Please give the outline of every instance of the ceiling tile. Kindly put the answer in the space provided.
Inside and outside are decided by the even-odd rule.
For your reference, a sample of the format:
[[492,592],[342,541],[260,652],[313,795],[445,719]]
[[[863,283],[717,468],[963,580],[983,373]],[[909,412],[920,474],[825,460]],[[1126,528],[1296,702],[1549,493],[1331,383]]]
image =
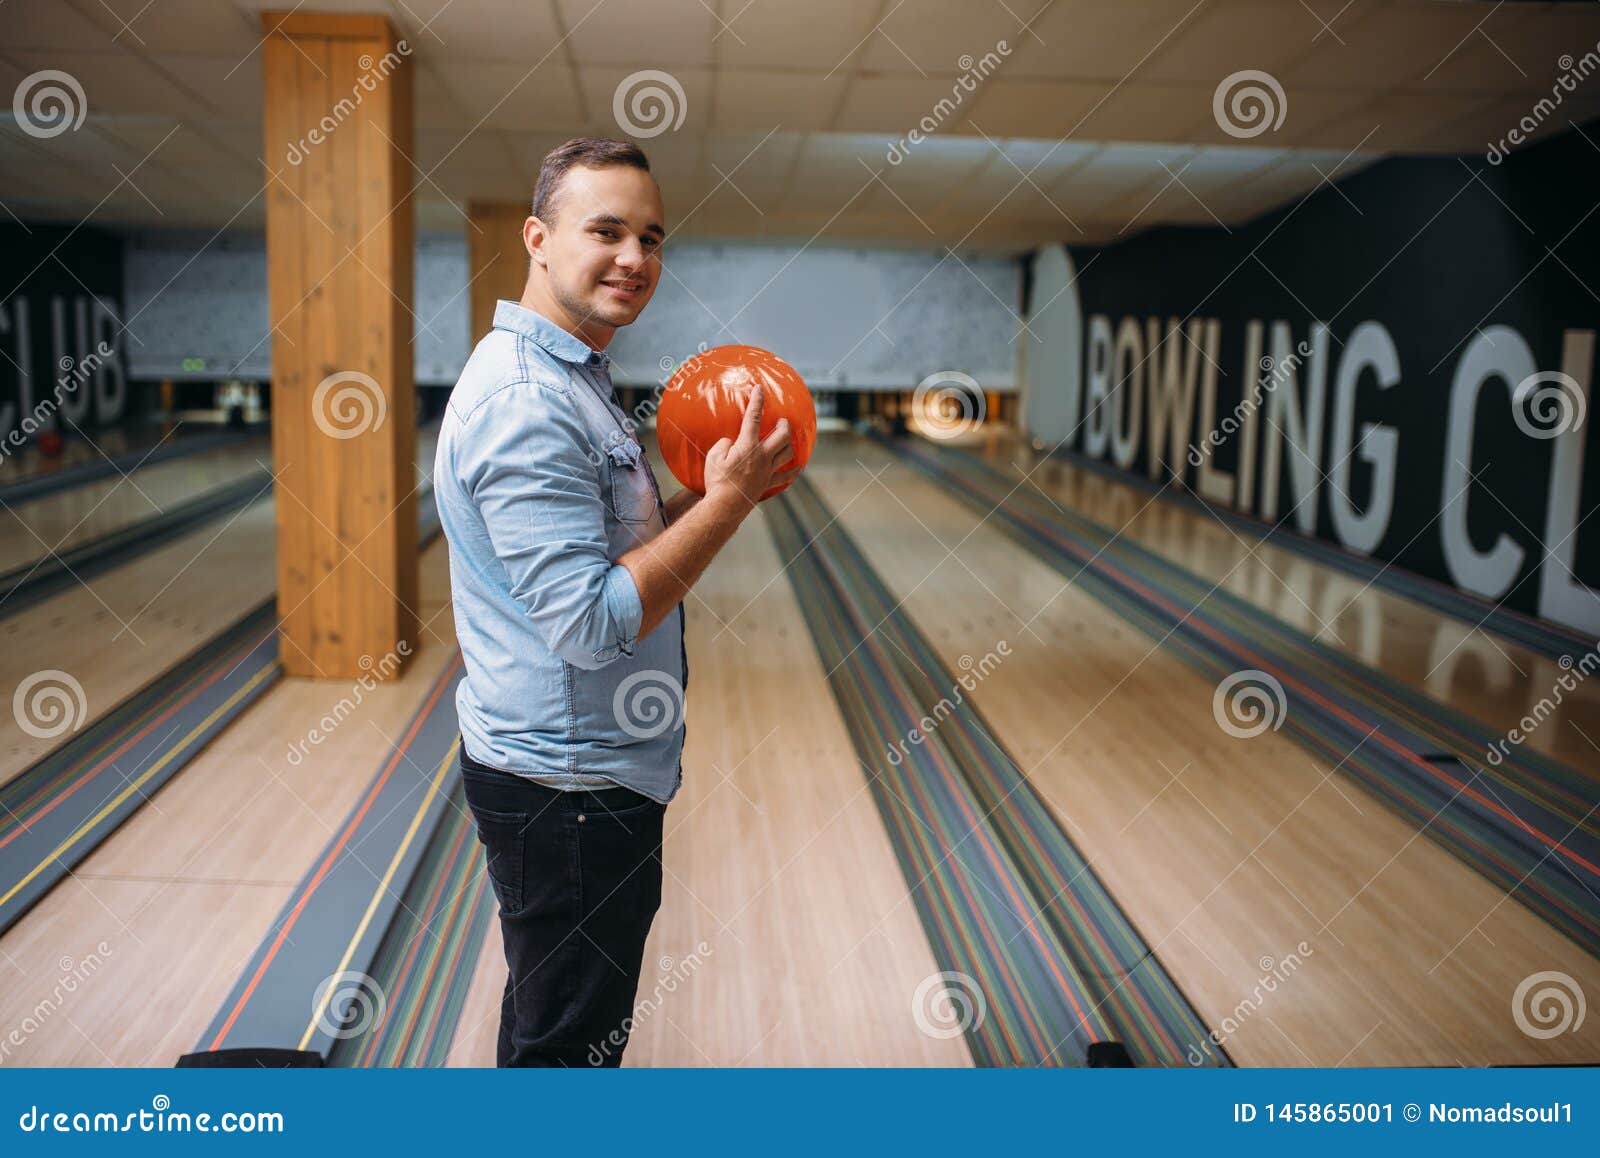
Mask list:
[[594,66],[581,70],[580,75],[592,126],[604,133],[635,138],[643,145],[680,133],[699,133],[707,127],[711,118],[711,69],[677,68],[670,73],[671,82],[619,68]]
[[441,78],[470,124],[515,130],[573,130],[582,123],[573,69],[551,61],[531,70],[521,65],[483,62],[467,68],[445,70]]
[[712,64],[712,38],[719,26],[710,5],[694,0],[559,0],[559,8],[567,33],[567,43],[577,64],[625,65],[670,70],[677,66],[708,66]]
[[813,131],[825,128],[846,86],[847,78],[842,72],[829,77],[819,72],[744,72],[722,70],[716,74],[714,125],[719,130],[765,130],[777,128],[787,131]]
[[234,63],[257,50],[262,40],[259,18],[231,3],[214,0],[95,0],[83,8],[123,49],[154,53],[190,52],[232,55]]
[[955,128],[967,114],[969,107],[940,106],[940,100],[950,101],[951,89],[948,79],[864,73],[853,80],[834,126],[836,130],[849,133],[870,131],[901,138],[928,118],[938,127],[934,130],[948,132]]
[[892,6],[874,30],[858,62],[863,70],[951,77],[969,70],[975,61],[993,53],[1003,69],[1004,58],[998,42],[1006,41],[1006,52],[1014,51],[1020,46],[1021,21],[1014,0],[905,0]]
[[521,63],[526,70],[546,60],[564,64],[566,48],[552,9],[548,3],[519,3],[510,7],[501,0],[405,0],[398,8],[398,20],[415,54],[426,59],[451,62],[496,61]]
[[1010,78],[1096,79],[1117,81],[1127,76],[1167,38],[1181,35],[1185,19],[1195,12],[1195,0],[1160,0],[1132,5],[1122,0],[1057,0],[1031,27],[1034,35],[1020,36],[1000,75]]
[[1242,0],[1222,0],[1194,14],[1136,73],[1139,81],[1204,82],[1212,87],[1238,70],[1282,71],[1284,65],[1328,37],[1315,13],[1294,0],[1265,3]]
[[1074,130],[1093,107],[1105,97],[1111,86],[1102,82],[1075,82],[1015,79],[1003,75],[988,81],[979,92],[969,114],[968,128],[991,137],[1079,137]]
[[723,5],[724,24],[715,25],[713,48],[719,66],[736,69],[798,69],[838,75],[850,71],[842,66],[872,32],[873,8],[859,0],[808,0],[803,4],[784,4],[761,0],[751,3],[739,0]]

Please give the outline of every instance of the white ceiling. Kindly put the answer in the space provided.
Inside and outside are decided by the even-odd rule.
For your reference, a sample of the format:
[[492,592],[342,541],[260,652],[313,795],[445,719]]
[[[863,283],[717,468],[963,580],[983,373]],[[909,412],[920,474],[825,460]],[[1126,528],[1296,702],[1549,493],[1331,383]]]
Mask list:
[[[645,67],[671,72],[686,94],[683,126],[641,142],[653,159],[676,236],[841,238],[1014,249],[1044,240],[1105,241],[1160,223],[1240,223],[1390,153],[1482,152],[1550,93],[1564,54],[1579,57],[1600,43],[1600,5],[1407,0],[306,0],[298,9],[383,12],[414,49],[417,200],[423,227],[458,228],[466,199],[526,199],[545,149],[579,131],[619,135],[611,100],[622,78]],[[43,68],[69,72],[85,89],[88,114],[82,129],[41,141],[0,120],[0,204],[15,217],[163,227],[258,227],[263,222],[260,21],[253,0],[3,0],[0,4],[0,93]],[[1282,127],[1244,142],[1224,133],[1212,111],[1219,81],[1243,68],[1269,71],[1287,94]],[[901,165],[886,163],[888,148],[953,91],[964,57],[981,57],[1005,40],[1010,53]],[[1600,76],[1591,77],[1542,125],[1541,136],[1600,114]]]

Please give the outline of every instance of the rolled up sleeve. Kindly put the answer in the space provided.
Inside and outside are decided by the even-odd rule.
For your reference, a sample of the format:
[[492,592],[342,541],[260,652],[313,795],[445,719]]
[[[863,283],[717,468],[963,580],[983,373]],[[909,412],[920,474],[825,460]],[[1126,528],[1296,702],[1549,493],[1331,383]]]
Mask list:
[[506,572],[511,593],[551,650],[576,667],[591,670],[633,653],[644,609],[630,571],[610,559],[603,496],[602,463],[571,403],[555,386],[525,381],[506,386],[484,402],[473,415],[457,461],[464,485],[481,514],[497,559]]

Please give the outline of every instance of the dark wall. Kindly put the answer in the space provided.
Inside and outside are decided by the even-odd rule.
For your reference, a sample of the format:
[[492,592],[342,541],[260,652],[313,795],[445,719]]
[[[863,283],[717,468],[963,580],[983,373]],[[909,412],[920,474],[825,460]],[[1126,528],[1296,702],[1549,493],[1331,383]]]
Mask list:
[[[1348,456],[1347,480],[1321,479],[1299,528],[1531,612],[1600,631],[1600,600],[1545,591],[1541,568],[1562,568],[1589,586],[1600,587],[1600,520],[1581,522],[1600,502],[1600,466],[1587,410],[1600,296],[1600,126],[1567,133],[1492,165],[1479,157],[1386,160],[1239,229],[1163,228],[1098,252],[1073,248],[1084,317],[1084,420],[1069,446],[1101,456],[1095,433],[1110,423],[1136,451],[1124,468],[1200,490],[1200,463],[1235,476],[1254,452],[1254,485],[1220,502],[1250,513],[1283,520],[1300,495],[1291,484],[1282,410],[1270,411],[1274,391],[1292,391],[1306,405],[1312,376],[1326,374],[1318,467],[1323,473]],[[1380,467],[1336,441],[1336,382],[1343,360],[1384,347],[1385,333],[1398,366],[1398,381],[1385,390],[1372,366],[1353,378],[1353,431],[1380,424],[1368,448],[1393,438],[1393,486],[1387,488]],[[1169,444],[1152,473],[1152,407],[1186,406],[1194,424],[1188,454],[1174,455]],[[1331,505],[1339,492],[1361,513],[1392,490],[1393,512],[1373,543],[1338,527]],[[1215,417],[1238,415],[1239,428],[1214,442],[1201,424],[1207,361],[1196,344],[1215,360]],[[1275,323],[1287,322],[1294,345],[1310,339],[1314,322],[1327,325],[1326,345],[1274,361],[1271,335]],[[1264,456],[1269,438],[1283,445],[1277,511],[1263,509]],[[1191,400],[1158,371],[1173,351],[1198,380]],[[1127,318],[1135,319],[1144,341],[1117,349],[1115,337]],[[1251,376],[1261,391],[1259,406],[1243,400]],[[1513,392],[1532,375],[1527,394],[1518,413]],[[1261,325],[1263,347],[1249,345],[1252,322]],[[1498,559],[1471,558],[1494,547],[1507,536]],[[1167,329],[1181,320],[1195,344]],[[1096,381],[1112,388],[1097,408]],[[1564,517],[1576,489],[1576,519]]]
[[89,227],[0,225],[0,364],[0,445],[8,448],[40,428],[102,425],[126,418],[129,402],[123,359],[124,336],[120,333],[123,245],[120,238]]

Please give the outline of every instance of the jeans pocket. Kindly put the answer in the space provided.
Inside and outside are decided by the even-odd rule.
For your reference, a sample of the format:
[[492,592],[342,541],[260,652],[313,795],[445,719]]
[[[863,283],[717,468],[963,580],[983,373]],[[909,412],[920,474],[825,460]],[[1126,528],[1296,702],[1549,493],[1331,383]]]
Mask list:
[[534,819],[526,814],[496,812],[473,806],[472,811],[480,840],[485,847],[487,873],[504,915],[515,915],[522,910],[524,903],[524,863],[527,832]]

